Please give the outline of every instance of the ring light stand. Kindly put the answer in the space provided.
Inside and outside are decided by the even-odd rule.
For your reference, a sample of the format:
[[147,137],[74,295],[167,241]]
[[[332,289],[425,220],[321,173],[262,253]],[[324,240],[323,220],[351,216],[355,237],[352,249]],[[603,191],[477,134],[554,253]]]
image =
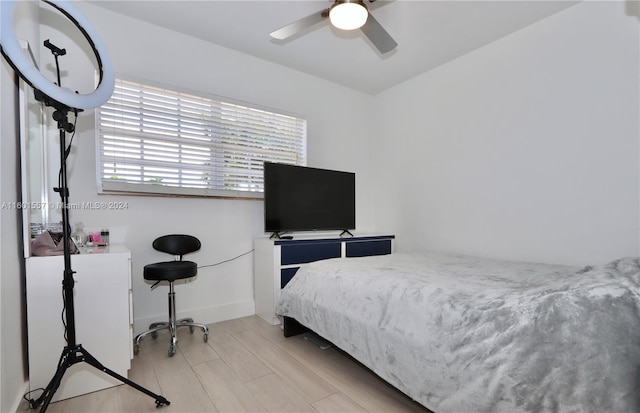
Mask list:
[[55,109],[52,116],[57,123],[59,131],[61,164],[59,186],[53,190],[59,193],[61,198],[62,212],[64,255],[63,296],[66,325],[66,336],[67,344],[63,350],[54,375],[39,398],[28,400],[32,409],[41,406],[40,412],[45,412],[60,385],[66,370],[77,363],[84,362],[118,380],[155,399],[156,407],[171,404],[167,399],[148,390],[132,381],[105,367],[76,341],[74,301],[73,297],[74,281],[71,266],[69,211],[67,207],[69,199],[66,162],[68,152],[65,148],[66,144],[66,133],[74,133],[75,126],[68,121],[68,115],[71,110],[75,115],[84,109],[94,108],[106,103],[114,90],[115,76],[103,45],[84,17],[65,1],[42,0],[68,17],[83,34],[92,47],[100,68],[100,81],[95,91],[88,95],[74,93],[61,88],[58,58],[66,54],[66,50],[58,48],[47,40],[43,43],[55,57],[57,76],[57,84],[52,83],[43,76],[31,61],[24,55],[14,34],[13,18],[16,1],[0,0],[1,34],[2,53],[15,70],[34,90],[36,99]]

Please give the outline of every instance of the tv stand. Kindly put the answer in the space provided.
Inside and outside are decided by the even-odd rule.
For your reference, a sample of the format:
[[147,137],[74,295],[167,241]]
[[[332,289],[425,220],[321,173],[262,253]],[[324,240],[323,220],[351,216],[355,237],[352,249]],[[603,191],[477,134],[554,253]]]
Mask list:
[[348,230],[346,229],[342,231],[340,235],[341,239],[345,234],[347,234],[352,238],[355,236]]
[[347,259],[357,257],[391,254],[393,250],[394,235],[386,235],[356,236],[350,238],[332,237],[317,237],[300,235],[294,240],[278,240],[270,239],[265,236],[256,238],[254,242],[254,278],[256,314],[271,324],[280,324],[280,320],[275,313],[276,304],[280,294],[280,290],[294,277],[298,269],[312,262],[332,258]]

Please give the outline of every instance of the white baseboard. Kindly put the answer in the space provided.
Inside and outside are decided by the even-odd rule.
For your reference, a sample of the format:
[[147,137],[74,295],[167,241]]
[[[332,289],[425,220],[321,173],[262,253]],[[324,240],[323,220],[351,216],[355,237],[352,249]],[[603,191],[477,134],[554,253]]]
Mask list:
[[[26,406],[26,400],[25,402],[23,397],[29,390],[29,381],[25,381],[23,385],[23,390],[18,394],[15,396],[17,397],[13,404],[12,408],[8,411],[15,413],[22,407],[21,404],[23,400]],[[21,409],[22,412],[25,409]]]
[[[193,318],[195,323],[208,324],[248,316],[255,314],[255,300],[247,300],[228,304],[198,309],[192,309],[184,311],[178,311],[176,315],[177,319],[187,318],[188,317]],[[168,312],[150,317],[140,318],[134,318],[134,335],[146,331],[151,323],[162,321],[168,321]]]

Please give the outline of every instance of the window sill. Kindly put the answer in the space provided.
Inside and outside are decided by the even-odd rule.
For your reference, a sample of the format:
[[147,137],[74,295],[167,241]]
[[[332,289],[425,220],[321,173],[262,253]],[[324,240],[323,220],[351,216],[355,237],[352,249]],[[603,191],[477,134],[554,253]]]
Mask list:
[[261,200],[265,198],[263,192],[251,191],[215,190],[211,189],[195,188],[188,188],[169,186],[158,184],[140,184],[121,182],[102,182],[98,187],[98,194],[107,195],[124,194],[122,195],[143,196],[178,197],[198,197],[205,198],[209,197],[218,198],[256,200]]

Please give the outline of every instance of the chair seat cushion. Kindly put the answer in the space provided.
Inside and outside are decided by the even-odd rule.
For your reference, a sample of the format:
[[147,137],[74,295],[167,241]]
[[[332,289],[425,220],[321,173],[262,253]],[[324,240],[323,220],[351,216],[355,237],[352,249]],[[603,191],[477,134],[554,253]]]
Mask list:
[[197,274],[197,265],[195,262],[187,261],[170,261],[166,262],[162,262],[150,264],[144,266],[143,275],[145,280],[162,281],[174,281],[178,279],[190,278]]

